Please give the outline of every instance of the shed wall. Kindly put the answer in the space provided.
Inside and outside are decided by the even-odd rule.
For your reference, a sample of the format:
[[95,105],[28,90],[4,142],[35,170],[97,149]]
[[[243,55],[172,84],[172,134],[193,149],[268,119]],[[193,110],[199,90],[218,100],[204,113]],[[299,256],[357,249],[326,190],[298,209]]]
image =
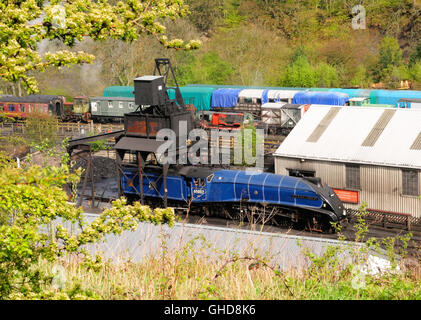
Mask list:
[[[399,168],[378,166],[366,165],[360,165],[360,188],[359,192],[360,200],[360,204],[354,204],[344,203],[345,207],[356,209],[364,202],[368,202],[368,208],[376,210],[385,211],[393,213],[401,213],[410,214],[416,217],[421,217],[421,200],[419,197],[402,195],[402,170]],[[334,188],[349,190],[346,186],[345,163],[310,160],[301,161],[301,159],[280,157],[275,157],[275,173],[285,175],[289,174],[288,169],[293,169],[311,171],[315,171],[315,176],[321,178],[323,182]],[[421,171],[418,171],[418,194],[421,194]]]

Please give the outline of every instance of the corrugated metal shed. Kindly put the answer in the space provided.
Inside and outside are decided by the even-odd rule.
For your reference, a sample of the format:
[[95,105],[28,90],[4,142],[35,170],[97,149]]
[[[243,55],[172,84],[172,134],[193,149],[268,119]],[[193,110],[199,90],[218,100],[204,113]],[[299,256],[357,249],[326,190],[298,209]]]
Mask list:
[[[421,150],[412,147],[416,142],[421,130],[421,110],[411,109],[394,109],[394,113],[372,146],[362,146],[364,142],[378,123],[384,113],[385,108],[355,107],[311,106],[310,108],[274,154],[275,156],[343,162],[378,165],[396,167],[404,167],[421,169]],[[308,139],[320,124],[327,114],[334,108],[338,107],[339,111],[326,128],[317,141],[308,141]]]

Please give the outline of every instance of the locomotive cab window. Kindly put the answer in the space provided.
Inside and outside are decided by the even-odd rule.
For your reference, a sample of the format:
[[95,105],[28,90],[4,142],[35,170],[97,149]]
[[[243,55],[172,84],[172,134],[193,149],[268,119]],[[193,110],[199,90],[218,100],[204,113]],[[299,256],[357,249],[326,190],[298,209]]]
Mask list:
[[198,178],[194,178],[193,181],[193,185],[196,187],[204,187],[206,184],[205,179]]
[[291,169],[287,169],[289,173],[289,176],[296,177],[315,177],[315,171],[305,170]]
[[209,175],[206,179],[209,184],[212,180],[214,176],[214,174],[210,174],[212,175]]

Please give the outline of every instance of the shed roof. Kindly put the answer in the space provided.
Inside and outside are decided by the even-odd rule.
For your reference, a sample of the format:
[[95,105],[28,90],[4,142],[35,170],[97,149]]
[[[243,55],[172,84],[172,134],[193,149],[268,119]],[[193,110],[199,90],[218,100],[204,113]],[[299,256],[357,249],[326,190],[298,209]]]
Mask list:
[[[392,110],[385,108],[356,107],[318,106],[312,105],[300,121],[275,152],[273,156],[341,162],[366,164],[421,169],[421,150],[414,147],[421,132],[421,110],[413,109],[396,109]],[[316,139],[308,139],[315,134],[313,133],[323,131]],[[339,110],[333,115],[332,113],[335,108]],[[328,116],[330,121],[325,121]]]

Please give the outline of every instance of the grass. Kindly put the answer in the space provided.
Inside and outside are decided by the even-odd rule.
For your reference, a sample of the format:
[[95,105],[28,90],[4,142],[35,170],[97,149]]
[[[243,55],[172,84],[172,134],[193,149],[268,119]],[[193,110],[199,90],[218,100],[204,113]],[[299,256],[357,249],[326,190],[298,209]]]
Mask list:
[[58,278],[59,287],[50,285],[45,289],[55,291],[54,299],[59,292],[66,292],[65,298],[87,298],[111,300],[117,299],[166,300],[230,299],[235,300],[339,300],[371,300],[384,299],[388,300],[421,299],[421,275],[415,271],[420,268],[419,264],[409,269],[401,266],[401,272],[394,272],[377,275],[362,275],[353,264],[345,266],[337,262],[341,260],[337,248],[330,248],[322,258],[313,258],[309,255],[310,267],[299,270],[290,268],[283,271],[276,269],[268,263],[269,259],[246,256],[225,252],[219,252],[215,255],[210,254],[211,246],[204,238],[192,239],[175,250],[168,250],[164,236],[158,251],[137,263],[122,259],[105,261],[88,267],[73,257],[61,261],[64,276],[59,277],[51,271],[52,266],[44,262],[40,262],[41,269],[48,270],[56,283]]

